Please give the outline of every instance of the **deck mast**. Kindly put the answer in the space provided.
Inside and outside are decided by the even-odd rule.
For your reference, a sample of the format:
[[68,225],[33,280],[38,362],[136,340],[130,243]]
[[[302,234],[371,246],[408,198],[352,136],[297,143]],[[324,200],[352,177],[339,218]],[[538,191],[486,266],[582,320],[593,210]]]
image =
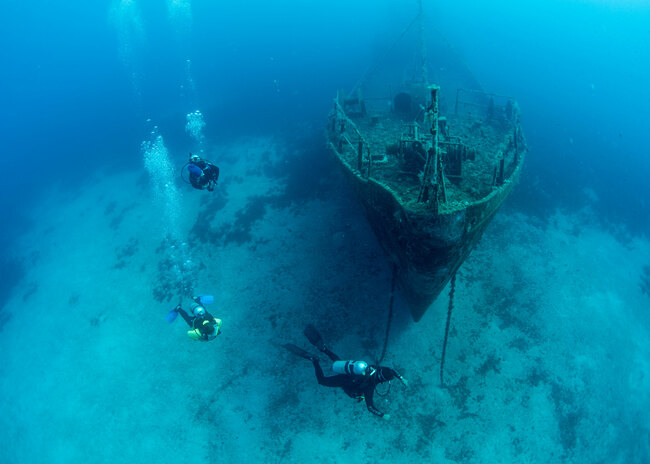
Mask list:
[[418,201],[426,204],[436,212],[441,202],[446,202],[446,193],[442,162],[439,145],[439,130],[438,126],[439,114],[438,104],[440,87],[436,85],[429,85],[428,76],[427,58],[423,6],[423,0],[418,0],[419,38],[418,44],[421,62],[416,75],[416,81],[425,95],[424,90],[428,90],[431,98],[430,103],[426,110],[424,119],[425,123],[430,125],[429,129],[431,137],[427,144],[425,164],[421,176],[421,182]]
[[421,60],[419,68],[419,79],[425,87],[428,86],[427,54],[426,44],[424,36],[425,36],[424,14],[423,11],[423,0],[418,0],[418,9],[419,31],[419,37],[418,46],[420,54],[420,60]]

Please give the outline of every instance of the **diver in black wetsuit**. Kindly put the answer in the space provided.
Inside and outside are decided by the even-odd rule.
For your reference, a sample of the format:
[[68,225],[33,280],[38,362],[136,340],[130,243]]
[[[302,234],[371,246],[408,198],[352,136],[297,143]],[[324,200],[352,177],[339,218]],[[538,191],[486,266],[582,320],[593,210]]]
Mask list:
[[326,377],[320,365],[320,359],[306,351],[292,344],[287,344],[283,346],[295,354],[312,361],[318,384],[329,387],[339,387],[351,397],[360,400],[365,400],[369,412],[388,420],[391,416],[380,411],[374,406],[373,398],[375,389],[378,384],[390,381],[397,377],[406,387],[407,382],[398,372],[391,368],[383,366],[369,365],[363,361],[343,361],[325,345],[320,335],[312,325],[308,325],[304,332],[311,343],[318,349],[325,354],[334,362],[333,369],[338,375]]

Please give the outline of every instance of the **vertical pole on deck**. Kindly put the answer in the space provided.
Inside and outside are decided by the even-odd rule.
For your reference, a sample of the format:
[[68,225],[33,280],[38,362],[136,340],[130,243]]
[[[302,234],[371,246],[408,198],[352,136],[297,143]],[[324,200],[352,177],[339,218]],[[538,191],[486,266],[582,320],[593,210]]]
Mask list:
[[363,140],[359,136],[358,147],[357,168],[360,173],[362,169],[363,159]]
[[[437,180],[441,174],[438,172],[439,164],[438,127],[438,93],[440,87],[432,84],[429,88],[431,92],[431,103],[427,111],[427,115],[431,121],[430,133],[432,134],[432,145],[427,151],[427,157],[425,163],[420,190],[418,197],[418,202],[425,202],[429,201],[430,206],[437,208]],[[430,189],[433,187],[436,191],[433,196],[436,201],[435,206],[430,200]],[[431,181],[435,178],[435,182]]]
[[518,126],[516,125],[515,124],[513,136],[514,138],[514,149],[515,153],[514,162],[515,166],[517,166],[519,162],[519,157],[518,136]]
[[438,161],[437,172],[437,177],[436,177],[440,192],[440,196],[442,203],[446,203],[447,199],[446,192],[446,188],[443,174],[443,170],[442,157],[437,156]]
[[499,173],[497,177],[497,184],[498,186],[502,186],[504,182],[504,176],[505,158],[503,152],[499,161]]

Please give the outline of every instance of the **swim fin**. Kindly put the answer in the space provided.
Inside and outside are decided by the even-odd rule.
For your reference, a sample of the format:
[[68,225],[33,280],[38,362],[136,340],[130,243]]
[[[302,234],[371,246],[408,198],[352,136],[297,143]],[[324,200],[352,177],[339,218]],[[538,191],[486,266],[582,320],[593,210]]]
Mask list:
[[305,328],[303,332],[311,344],[315,346],[319,351],[324,352],[326,347],[319,332],[317,330],[312,324],[308,324]]
[[294,354],[295,354],[303,358],[308,359],[312,361],[317,358],[317,356],[313,355],[307,351],[293,344],[284,344],[283,347]]
[[214,296],[212,295],[198,295],[198,303],[201,304],[213,304],[214,302]]
[[174,322],[174,321],[178,315],[178,312],[175,307],[174,309],[170,310],[166,316],[166,318],[167,322],[171,323]]

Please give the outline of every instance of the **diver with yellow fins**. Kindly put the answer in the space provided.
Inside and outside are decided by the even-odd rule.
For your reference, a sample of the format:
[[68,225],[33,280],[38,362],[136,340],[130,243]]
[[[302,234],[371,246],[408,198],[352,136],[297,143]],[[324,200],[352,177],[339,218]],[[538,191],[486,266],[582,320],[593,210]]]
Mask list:
[[179,304],[169,312],[166,318],[169,323],[173,322],[179,313],[190,328],[187,334],[191,339],[199,341],[210,341],[214,339],[221,333],[220,328],[222,324],[222,320],[214,317],[206,310],[204,305],[213,303],[213,297],[210,295],[200,295],[192,298],[194,302],[191,306],[191,316]]

